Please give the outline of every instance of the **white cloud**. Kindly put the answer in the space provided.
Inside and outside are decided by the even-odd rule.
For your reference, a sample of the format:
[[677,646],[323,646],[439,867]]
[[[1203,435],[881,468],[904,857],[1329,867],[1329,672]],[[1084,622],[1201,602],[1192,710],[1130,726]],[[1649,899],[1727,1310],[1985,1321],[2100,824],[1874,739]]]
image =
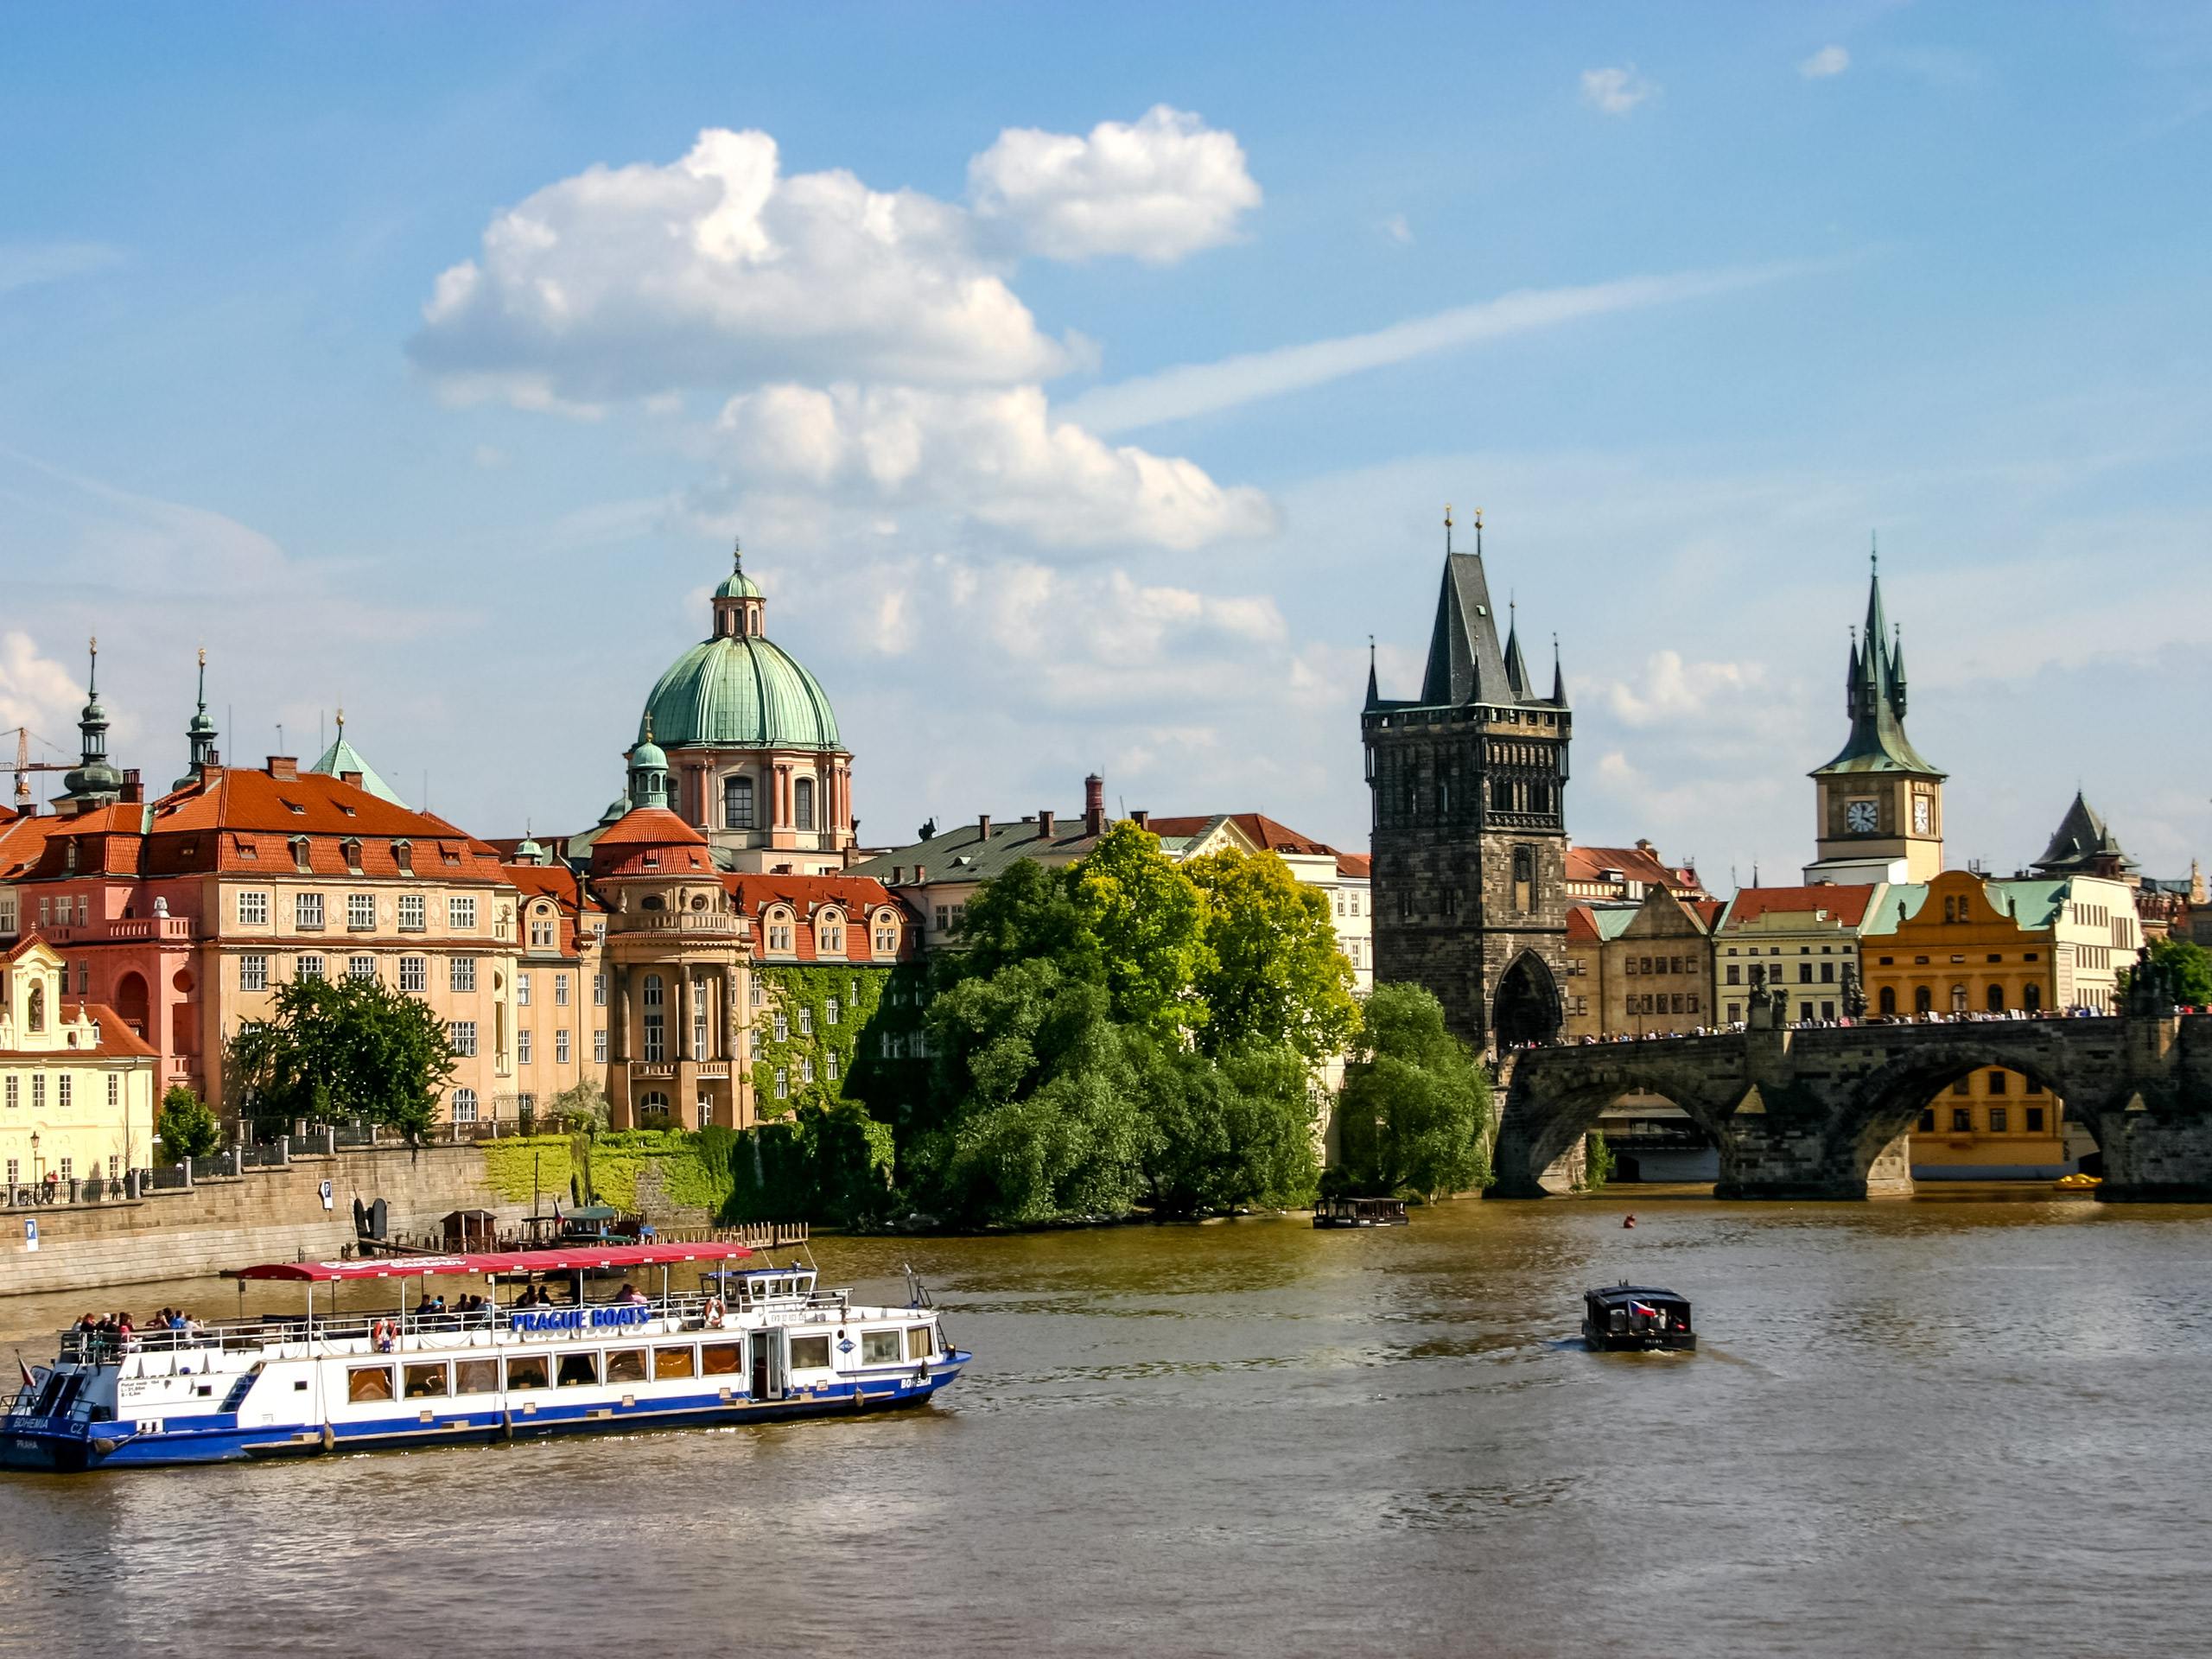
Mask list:
[[874,192],[847,171],[781,175],[776,143],[765,133],[709,129],[683,159],[669,166],[596,167],[540,190],[486,229],[480,256],[441,275],[410,355],[456,398],[500,396],[527,408],[582,405],[692,387],[733,389],[790,378],[861,377],[925,385],[1007,384],[1039,378],[1068,365],[1068,348],[1046,339],[1000,274],[975,251],[966,214],[917,191]]
[[1585,71],[1580,79],[1585,100],[1609,115],[1624,115],[1656,93],[1658,86],[1636,74],[1633,64],[1626,67],[1611,67]]
[[1054,548],[1138,543],[1185,550],[1221,537],[1259,534],[1274,526],[1274,512],[1261,491],[1218,486],[1194,463],[1108,444],[1072,422],[1052,420],[1042,390],[1033,387],[956,392],[897,386],[780,385],[733,398],[719,422],[732,474],[745,486],[819,491],[840,501],[874,506],[943,508]]
[[1101,122],[1086,138],[1028,129],[1009,129],[969,163],[970,192],[979,219],[1003,222],[1027,251],[1055,259],[1081,261],[1103,255],[1128,255],[1151,264],[1168,264],[1235,238],[1240,215],[1259,206],[1263,196],[1233,135],[1207,128],[1199,117],[1159,105],[1134,124]]
[[1384,235],[1400,245],[1409,245],[1415,240],[1406,215],[1402,213],[1389,216],[1381,222],[1379,227]]
[[26,727],[51,742],[66,741],[83,696],[70,670],[41,654],[31,635],[17,628],[0,633],[0,728]]
[[1831,44],[1823,48],[1799,64],[1800,73],[1808,79],[1829,77],[1842,73],[1850,67],[1851,60],[1847,49],[1839,45]]
[[87,243],[0,244],[0,294],[50,281],[99,270],[120,263],[125,256],[121,250],[105,245]]
[[1096,430],[1110,433],[1185,417],[1318,385],[1357,372],[1484,340],[1513,334],[1592,315],[1689,299],[1764,283],[1794,273],[1797,267],[1775,266],[1637,277],[1575,288],[1522,291],[1393,325],[1371,333],[1241,355],[1211,364],[1183,365],[1088,391],[1065,406],[1063,414]]

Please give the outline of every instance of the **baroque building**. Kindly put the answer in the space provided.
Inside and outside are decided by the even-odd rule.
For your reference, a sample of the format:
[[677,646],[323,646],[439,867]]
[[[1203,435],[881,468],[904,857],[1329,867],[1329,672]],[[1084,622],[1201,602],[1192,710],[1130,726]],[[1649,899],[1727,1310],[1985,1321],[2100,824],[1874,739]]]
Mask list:
[[1500,647],[1479,540],[1472,554],[1453,550],[1447,510],[1445,566],[1422,687],[1414,700],[1382,699],[1372,664],[1361,724],[1371,805],[1374,974],[1378,981],[1414,981],[1437,995],[1452,1032],[1480,1050],[1554,1039],[1561,1028],[1567,912],[1564,791],[1568,779],[1572,719],[1557,662],[1548,697],[1532,686],[1515,627]]

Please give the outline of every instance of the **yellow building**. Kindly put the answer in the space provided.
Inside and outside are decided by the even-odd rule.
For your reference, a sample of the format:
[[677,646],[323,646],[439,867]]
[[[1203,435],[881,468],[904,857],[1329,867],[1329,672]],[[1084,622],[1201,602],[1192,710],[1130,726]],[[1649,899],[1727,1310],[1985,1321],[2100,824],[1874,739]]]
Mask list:
[[0,958],[0,1172],[11,1189],[49,1184],[73,1198],[80,1183],[121,1180],[127,1170],[151,1164],[157,1053],[106,1006],[65,997],[64,959],[36,935],[25,938]]
[[[1900,1020],[2029,1017],[2049,1011],[2117,1012],[2116,976],[2140,942],[2131,890],[2121,881],[2096,877],[1995,880],[1955,869],[1925,884],[1890,887],[1860,934],[1869,1016]],[[2061,1103],[2016,1072],[1979,1071],[1929,1103],[1913,1136],[1911,1159],[1916,1179],[2028,1178],[2063,1173],[2071,1166],[2062,1140]]]

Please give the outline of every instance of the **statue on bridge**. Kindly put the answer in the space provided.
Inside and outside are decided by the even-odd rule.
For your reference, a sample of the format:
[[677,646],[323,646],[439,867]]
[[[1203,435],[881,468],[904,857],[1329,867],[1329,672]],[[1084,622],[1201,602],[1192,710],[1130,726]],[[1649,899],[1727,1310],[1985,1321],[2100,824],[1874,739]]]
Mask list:
[[1844,1016],[1854,1022],[1863,1020],[1867,1001],[1856,962],[1847,959],[1842,968],[1840,1001]]
[[2135,964],[2128,972],[2122,1011],[2133,1017],[2164,1018],[2173,1014],[2180,1000],[2178,976],[2173,967],[2153,957],[2146,944],[2137,951]]

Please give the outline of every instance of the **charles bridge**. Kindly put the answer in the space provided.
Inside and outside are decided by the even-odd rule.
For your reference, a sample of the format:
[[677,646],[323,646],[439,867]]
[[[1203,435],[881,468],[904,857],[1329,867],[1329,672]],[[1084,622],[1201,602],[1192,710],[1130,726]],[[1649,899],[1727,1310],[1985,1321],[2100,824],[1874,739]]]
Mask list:
[[1909,1134],[1920,1113],[1955,1081],[1978,1069],[2003,1066],[2040,1085],[2097,1141],[2105,1176],[2096,1196],[2109,1202],[2212,1200],[2212,1014],[2139,1013],[2109,1016],[1787,1027],[1758,1007],[1751,1027],[1712,1035],[1519,1050],[1501,1063],[1494,1198],[1545,1197],[1542,1176],[1622,1095],[1658,1095],[1681,1108],[1719,1147],[1718,1198],[1841,1199],[1910,1195]]

